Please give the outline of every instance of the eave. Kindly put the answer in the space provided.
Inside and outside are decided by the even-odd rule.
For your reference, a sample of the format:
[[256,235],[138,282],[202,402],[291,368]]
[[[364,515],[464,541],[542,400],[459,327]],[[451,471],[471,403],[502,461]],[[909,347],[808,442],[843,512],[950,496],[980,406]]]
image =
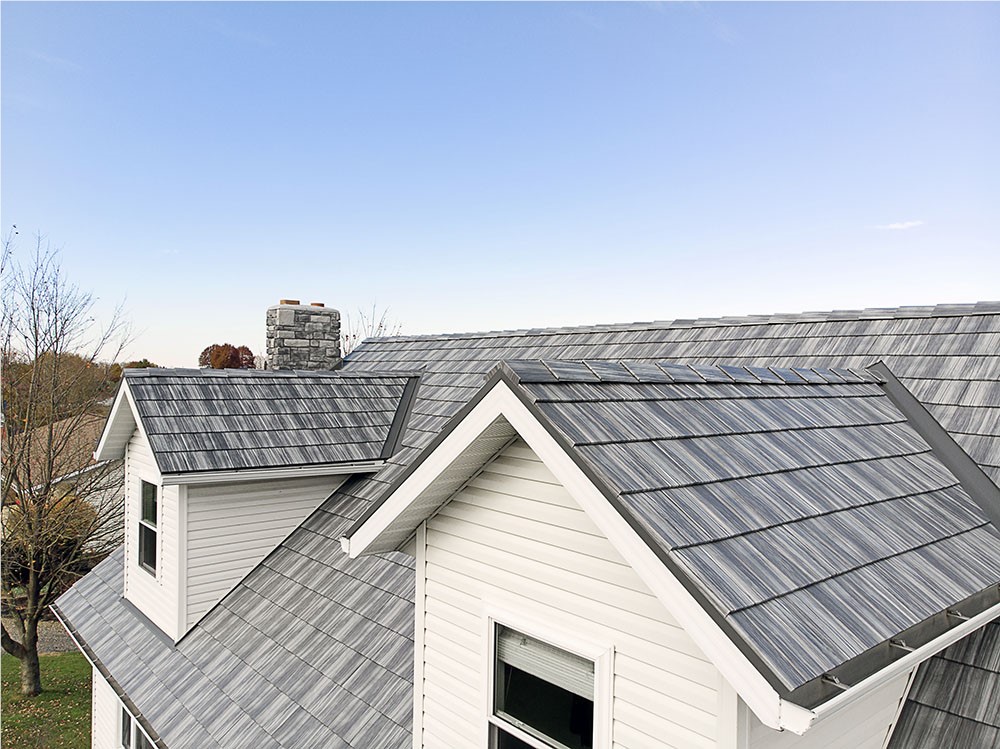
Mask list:
[[229,483],[264,480],[366,473],[378,472],[386,464],[383,459],[378,460],[303,466],[291,466],[268,468],[162,474],[162,485],[188,485]]

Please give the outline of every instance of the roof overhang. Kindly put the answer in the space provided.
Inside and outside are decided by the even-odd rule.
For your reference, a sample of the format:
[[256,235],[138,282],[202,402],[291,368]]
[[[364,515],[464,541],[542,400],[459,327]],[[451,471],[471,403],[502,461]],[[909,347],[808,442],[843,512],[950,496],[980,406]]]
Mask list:
[[137,411],[129,391],[126,378],[122,377],[121,381],[94,455],[97,461],[117,460],[124,457],[127,444],[138,426]]
[[[500,370],[386,493],[384,500],[370,509],[341,539],[342,548],[350,557],[401,549],[423,521],[432,515],[495,454],[518,436],[526,442],[601,529],[612,544],[681,625],[764,725],[802,735],[817,721],[836,713],[1000,615],[1000,604],[991,607],[953,627],[811,709],[787,700],[763,667],[739,647],[707,607],[644,540],[575,457],[519,387]],[[434,485],[443,485],[445,491],[436,490]]]

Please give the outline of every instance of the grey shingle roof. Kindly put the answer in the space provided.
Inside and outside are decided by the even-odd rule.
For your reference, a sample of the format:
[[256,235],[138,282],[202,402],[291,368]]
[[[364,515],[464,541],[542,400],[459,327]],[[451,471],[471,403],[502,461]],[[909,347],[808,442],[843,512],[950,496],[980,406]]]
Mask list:
[[863,372],[699,367],[644,362],[508,362],[502,367],[616,499],[619,507],[700,591],[788,690],[793,690],[956,603],[1000,582],[1000,532],[886,395],[876,378]]
[[[400,554],[351,561],[340,553],[336,539],[369,507],[482,385],[487,372],[503,359],[586,359],[671,360],[711,364],[864,367],[881,357],[995,478],[1000,477],[1000,345],[1000,302],[967,305],[770,316],[477,334],[375,339],[362,344],[347,358],[346,372],[421,372],[421,382],[400,448],[374,477],[345,484],[183,640],[177,650],[199,644],[198,660],[171,655],[169,646],[142,635],[142,619],[120,602],[121,578],[112,565],[80,582],[60,603],[73,626],[83,616],[82,631],[98,657],[109,659],[125,693],[158,725],[170,747],[214,745],[199,722],[221,713],[234,726],[221,738],[225,746],[282,746],[282,740],[255,728],[251,716],[261,709],[252,688],[238,688],[245,673],[273,679],[274,665],[293,655],[307,665],[321,654],[336,660],[338,651],[333,640],[323,641],[331,650],[316,652],[316,629],[348,646],[341,659],[323,668],[333,674],[317,682],[317,693],[329,692],[329,698],[301,697],[292,683],[271,684],[293,702],[313,699],[308,714],[293,719],[322,732],[343,709],[350,717],[358,695],[345,684],[341,670],[350,670],[351,686],[366,684],[400,707],[391,711],[374,707],[359,714],[360,734],[329,745],[409,747],[412,634],[383,632],[383,647],[407,650],[406,679],[354,654],[381,616],[379,599],[367,607],[366,590],[386,588],[402,602],[413,601],[413,573]],[[174,694],[170,716],[159,705],[161,687],[151,681],[140,657],[170,663],[180,684],[199,683],[199,672],[211,682],[204,694],[186,689]],[[280,596],[285,586],[300,593],[303,584],[324,586],[324,598],[307,594]],[[274,615],[283,615],[284,631],[276,633],[269,624]],[[227,690],[227,699],[213,705],[214,690]],[[401,605],[412,628],[412,602]],[[330,618],[326,608],[335,597],[340,606]],[[242,637],[254,645],[236,655]],[[193,724],[172,716],[191,713]]]
[[1000,745],[1000,622],[994,622],[974,632],[921,665],[911,688],[889,745],[889,749],[939,749],[943,747],[960,747],[964,749],[994,749]]
[[669,360],[691,364],[714,364],[864,368],[881,358],[995,481],[1000,480],[1000,301],[973,304],[774,315],[484,333],[373,339],[351,352],[346,366],[352,371],[402,369],[426,366],[422,387],[428,387],[418,411],[425,417],[413,426],[437,431],[442,414],[453,413],[482,382],[479,377],[503,359],[556,359]]
[[393,425],[405,418],[415,379],[405,374],[381,376],[323,372],[148,368],[125,370],[125,377],[160,470],[163,474],[316,465],[377,460],[394,449],[389,440]]
[[129,701],[134,704],[163,747],[202,749],[213,747],[402,747],[410,741],[412,679],[413,591],[412,560],[401,553],[352,561],[339,551],[338,535],[354,517],[320,509],[175,647],[122,596],[122,551],[116,552],[57,601],[56,609]]

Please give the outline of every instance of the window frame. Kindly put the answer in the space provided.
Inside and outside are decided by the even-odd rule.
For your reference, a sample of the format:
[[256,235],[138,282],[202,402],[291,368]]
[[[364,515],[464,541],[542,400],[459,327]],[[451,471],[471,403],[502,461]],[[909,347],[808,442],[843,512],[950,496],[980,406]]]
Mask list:
[[123,703],[119,702],[120,707],[119,742],[120,749],[156,749],[156,744],[148,736],[145,731]]
[[495,700],[497,649],[497,633],[499,625],[515,630],[559,649],[593,662],[594,666],[594,727],[592,749],[611,749],[614,646],[606,642],[599,642],[577,635],[578,627],[572,627],[571,621],[546,621],[545,618],[488,607],[484,616],[484,666],[483,713],[485,729],[481,746],[485,749],[496,749],[498,730],[504,731],[535,749],[552,749],[557,745],[543,741],[496,714]]
[[[137,517],[137,562],[139,567],[155,578],[159,567],[159,535],[158,528],[160,512],[161,494],[161,488],[158,484],[139,478],[138,512]],[[145,517],[145,499],[146,487],[151,487],[153,491],[153,499],[154,519],[151,523]],[[152,546],[154,563],[151,567],[144,561],[144,553],[150,542]],[[147,533],[152,535],[152,541],[145,541]]]

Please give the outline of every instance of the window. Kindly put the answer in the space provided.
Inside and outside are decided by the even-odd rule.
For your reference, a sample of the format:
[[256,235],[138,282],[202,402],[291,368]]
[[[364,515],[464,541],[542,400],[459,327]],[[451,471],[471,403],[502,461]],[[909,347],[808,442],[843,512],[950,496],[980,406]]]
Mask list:
[[155,745],[149,740],[128,711],[123,706],[121,710],[121,746],[124,749],[156,749]]
[[594,705],[595,667],[594,662],[502,625],[495,624],[494,678],[491,723],[491,749],[588,749],[594,745]]
[[121,713],[121,746],[125,749],[131,749],[132,743],[131,739],[132,735],[132,720],[130,715],[126,709],[122,706]]
[[141,493],[138,546],[138,559],[140,566],[155,575],[157,562],[157,486],[142,480],[141,485]]

